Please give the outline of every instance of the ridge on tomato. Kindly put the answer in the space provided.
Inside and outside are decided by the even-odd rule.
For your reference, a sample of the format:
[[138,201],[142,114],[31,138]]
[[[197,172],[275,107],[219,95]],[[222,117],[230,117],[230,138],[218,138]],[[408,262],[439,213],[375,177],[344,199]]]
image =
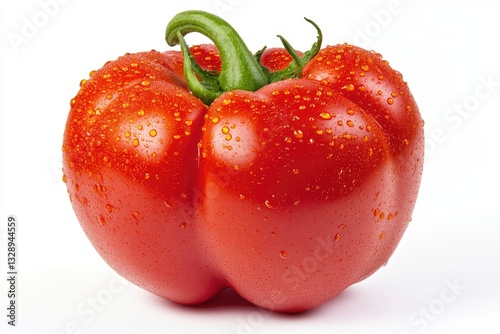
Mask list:
[[[222,18],[200,11],[188,11],[176,15],[167,26],[166,39],[170,45],[181,44],[181,51],[128,53],[92,72],[72,101],[63,141],[63,172],[72,206],[85,233],[102,258],[121,275],[142,288],[177,303],[194,304],[204,302],[228,286],[255,305],[282,312],[299,312],[316,307],[333,298],[351,285],[369,276],[386,263],[394,251],[411,219],[421,179],[424,147],[423,122],[414,99],[400,73],[392,69],[380,54],[346,44],[321,48],[323,36],[317,25],[318,39],[305,54],[297,51],[281,36],[284,48],[264,49],[253,55],[236,32]],[[211,38],[214,44],[187,47],[183,35],[197,31]]]

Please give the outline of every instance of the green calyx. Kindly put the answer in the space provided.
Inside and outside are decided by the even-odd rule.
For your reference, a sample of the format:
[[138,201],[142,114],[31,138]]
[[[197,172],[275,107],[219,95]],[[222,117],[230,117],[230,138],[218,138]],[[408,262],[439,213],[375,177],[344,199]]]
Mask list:
[[[260,63],[260,58],[265,48],[253,55],[237,32],[223,19],[207,12],[191,10],[179,13],[169,22],[166,31],[166,41],[171,47],[180,43],[184,61],[184,75],[189,88],[193,94],[202,100],[205,104],[209,105],[220,95],[225,91],[240,90],[255,91],[270,83],[287,79],[300,77],[304,66],[317,54],[321,47],[322,39],[321,30],[314,22],[306,18],[316,29],[319,37],[310,50],[300,57],[293,48],[283,37],[278,35],[288,53],[292,56],[293,61],[286,69],[271,73]],[[195,61],[183,37],[190,32],[198,32],[208,37],[213,41],[219,52],[222,64],[221,72],[207,71],[201,68]]]

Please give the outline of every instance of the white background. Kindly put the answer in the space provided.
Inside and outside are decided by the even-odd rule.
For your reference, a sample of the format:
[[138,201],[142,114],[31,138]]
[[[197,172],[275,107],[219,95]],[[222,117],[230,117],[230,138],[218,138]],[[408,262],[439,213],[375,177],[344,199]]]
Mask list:
[[[0,332],[41,334],[80,333],[331,333],[500,333],[500,180],[499,173],[500,133],[500,50],[498,42],[500,4],[486,0],[464,1],[346,1],[196,0],[177,1],[25,0],[21,1],[1,1],[0,97],[1,191],[0,205],[1,269],[6,274],[6,220],[10,213],[18,217],[19,272],[18,327],[6,326],[7,284],[4,273],[0,275]],[[169,49],[163,38],[165,26],[174,14],[184,9],[201,9],[217,13],[233,24],[254,52],[265,45],[279,46],[276,34],[282,34],[298,49],[307,50],[316,36],[313,28],[302,19],[306,15],[322,27],[326,44],[349,42],[380,52],[407,80],[426,122],[427,150],[422,186],[412,222],[390,262],[368,279],[350,288],[332,301],[312,311],[297,315],[272,314],[249,304],[229,292],[200,307],[183,307],[160,299],[115,277],[112,271],[100,258],[85,237],[72,211],[61,176],[61,142],[70,100],[77,92],[79,83],[90,71],[127,52]],[[206,40],[191,34],[186,40],[191,44]],[[26,27],[37,23],[34,30]]]

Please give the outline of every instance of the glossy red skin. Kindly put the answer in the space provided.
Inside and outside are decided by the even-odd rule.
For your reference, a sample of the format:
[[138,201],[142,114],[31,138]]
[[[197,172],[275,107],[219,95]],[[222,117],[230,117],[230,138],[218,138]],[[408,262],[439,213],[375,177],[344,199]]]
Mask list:
[[[194,304],[205,301],[228,286],[256,305],[282,312],[299,312],[313,308],[331,299],[351,285],[367,277],[386,263],[396,247],[410,221],[421,177],[423,158],[423,124],[415,102],[401,76],[376,54],[346,45],[324,48],[304,69],[302,78],[273,83],[256,92],[234,91],[224,93],[208,108],[187,91],[183,83],[181,53],[174,52],[128,55],[106,65],[85,82],[73,101],[65,132],[63,149],[65,178],[73,207],[85,232],[101,256],[120,274],[134,283],[160,296],[179,303]],[[220,69],[220,60],[214,47],[205,45],[191,51],[202,68],[216,70]],[[289,64],[283,50],[271,49],[264,52],[261,62],[273,72]],[[110,103],[104,103],[108,94],[113,95]]]

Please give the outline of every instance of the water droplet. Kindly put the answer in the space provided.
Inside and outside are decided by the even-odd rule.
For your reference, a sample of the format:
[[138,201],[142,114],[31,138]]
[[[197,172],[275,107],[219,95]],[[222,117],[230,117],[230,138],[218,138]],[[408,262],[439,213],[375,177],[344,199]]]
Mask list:
[[99,215],[98,218],[98,223],[102,226],[104,226],[106,223],[105,219],[103,219],[105,218]]
[[330,120],[332,117],[330,113],[328,112],[322,112],[320,115],[321,118],[325,120]]
[[266,200],[265,202],[265,206],[269,209],[272,209],[273,207],[273,205],[268,201],[270,200]]
[[294,136],[299,139],[303,138],[303,133],[300,129],[298,130],[294,130]]
[[341,88],[343,88],[347,91],[352,92],[350,91],[354,91],[355,87],[353,84],[349,84],[343,87]]
[[151,129],[149,132],[149,134],[151,137],[155,137],[157,135],[157,131],[155,129]]

